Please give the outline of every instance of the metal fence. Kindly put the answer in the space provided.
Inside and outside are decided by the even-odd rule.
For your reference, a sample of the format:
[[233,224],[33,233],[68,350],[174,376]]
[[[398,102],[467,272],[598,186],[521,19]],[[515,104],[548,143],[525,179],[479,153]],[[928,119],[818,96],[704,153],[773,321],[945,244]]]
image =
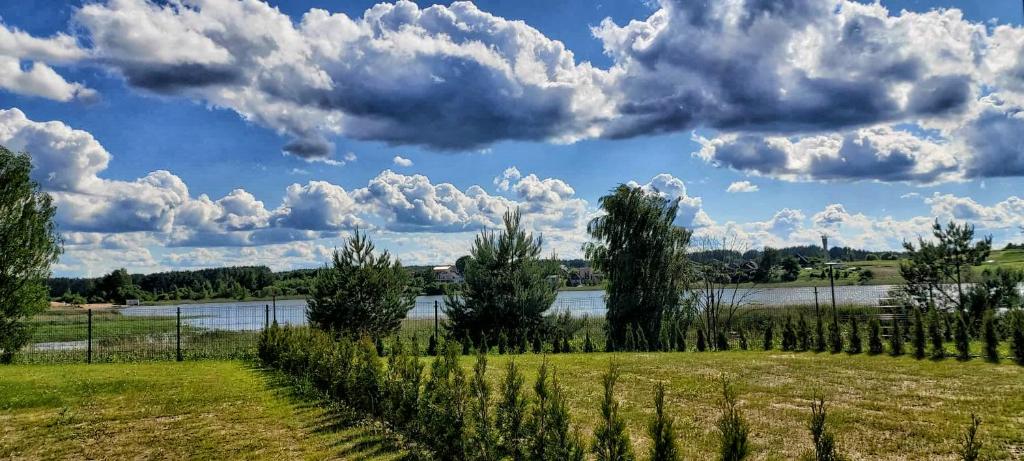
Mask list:
[[[301,300],[271,302],[243,302],[227,304],[186,304],[175,306],[134,307],[87,310],[71,308],[50,310],[31,319],[32,336],[29,345],[15,356],[17,361],[29,363],[52,362],[116,362],[146,360],[185,360],[209,358],[233,359],[254,356],[259,333],[273,322],[284,325],[303,325],[307,323],[306,303]],[[742,314],[750,323],[800,312],[811,313],[817,308],[828,308],[833,304],[830,288],[801,288],[744,288],[735,293],[727,291],[725,295],[743,302]],[[592,319],[585,328],[592,328],[591,336],[599,336],[606,309],[604,293],[595,291],[560,292],[549,313],[569,312],[572,317]],[[883,312],[892,311],[884,306],[893,304],[890,286],[843,286],[834,288],[836,304],[846,313],[853,307],[859,312]],[[419,337],[425,343],[427,338],[445,322],[443,297],[420,297],[401,325],[402,335]]]

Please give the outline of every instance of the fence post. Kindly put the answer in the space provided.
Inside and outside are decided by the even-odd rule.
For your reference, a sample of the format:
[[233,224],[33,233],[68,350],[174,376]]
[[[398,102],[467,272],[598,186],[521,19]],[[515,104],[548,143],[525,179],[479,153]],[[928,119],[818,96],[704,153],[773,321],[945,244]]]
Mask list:
[[91,363],[92,351],[92,323],[93,312],[91,308],[87,312],[88,323],[87,344],[87,363]]
[[270,307],[269,305],[265,305],[265,329],[269,329],[270,323]]
[[183,358],[181,348],[181,308],[182,307],[178,306],[176,312],[176,358],[178,362],[183,361]]
[[277,321],[276,312],[276,301],[273,305],[272,311],[273,315],[273,321],[276,325]]
[[438,335],[439,328],[438,325],[438,303],[437,299],[434,302],[434,335],[435,341],[439,341],[440,339]]
[[815,309],[816,316],[820,316],[819,300],[818,295],[818,291],[816,286],[814,286],[813,289],[814,291]]

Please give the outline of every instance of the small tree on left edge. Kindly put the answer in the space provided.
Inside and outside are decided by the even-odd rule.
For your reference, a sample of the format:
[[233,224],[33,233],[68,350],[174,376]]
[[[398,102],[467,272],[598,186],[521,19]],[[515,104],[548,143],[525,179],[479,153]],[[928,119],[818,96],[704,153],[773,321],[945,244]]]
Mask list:
[[411,287],[411,277],[403,268],[398,260],[392,261],[391,255],[386,251],[378,255],[374,255],[374,246],[367,236],[357,230],[340,251],[335,250],[331,264],[319,271],[314,282],[312,293],[308,299],[309,309],[307,314],[310,323],[322,329],[350,335],[366,335],[377,337],[396,332],[402,319],[415,304],[415,294]]

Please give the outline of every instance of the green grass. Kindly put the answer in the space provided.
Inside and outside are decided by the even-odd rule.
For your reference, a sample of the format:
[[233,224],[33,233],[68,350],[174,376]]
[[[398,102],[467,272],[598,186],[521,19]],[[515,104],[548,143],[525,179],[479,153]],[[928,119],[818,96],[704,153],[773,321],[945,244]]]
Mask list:
[[296,397],[290,387],[285,387],[272,376],[248,368],[240,362],[201,362],[98,365],[20,365],[0,367],[0,459],[353,459],[382,460],[397,459],[400,454],[391,440],[372,428],[352,422],[337,413]]
[[[1007,363],[995,365],[978,360],[963,363],[950,359],[937,362],[902,357],[832,354],[733,351],[722,353],[563,354],[547,356],[567,394],[574,419],[588,438],[598,420],[602,376],[611,361],[619,364],[621,371],[617,393],[630,435],[639,454],[650,448],[645,427],[652,413],[655,382],[667,383],[666,407],[675,418],[685,459],[712,459],[718,445],[716,428],[721,377],[728,377],[737,383],[742,411],[751,425],[752,459],[795,459],[812,446],[807,428],[810,401],[817,390],[827,398],[830,422],[842,451],[853,459],[953,459],[959,440],[974,411],[983,419],[981,436],[985,444],[984,455],[992,459],[1012,459],[1024,453],[1024,367]],[[542,357],[530,354],[519,356],[490,356],[489,377],[497,387],[506,362],[513,357],[526,372],[529,389]],[[469,373],[474,359],[465,357],[464,364]]]

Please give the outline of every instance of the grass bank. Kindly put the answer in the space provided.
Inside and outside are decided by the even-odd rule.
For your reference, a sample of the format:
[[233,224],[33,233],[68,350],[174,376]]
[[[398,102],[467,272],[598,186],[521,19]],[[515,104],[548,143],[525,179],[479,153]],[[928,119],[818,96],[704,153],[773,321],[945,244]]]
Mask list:
[[345,459],[392,460],[401,455],[389,441],[371,429],[351,422],[333,412],[297,397],[290,387],[284,387],[271,376],[251,369],[241,362],[201,362],[98,365],[20,365],[0,367],[0,459]]

